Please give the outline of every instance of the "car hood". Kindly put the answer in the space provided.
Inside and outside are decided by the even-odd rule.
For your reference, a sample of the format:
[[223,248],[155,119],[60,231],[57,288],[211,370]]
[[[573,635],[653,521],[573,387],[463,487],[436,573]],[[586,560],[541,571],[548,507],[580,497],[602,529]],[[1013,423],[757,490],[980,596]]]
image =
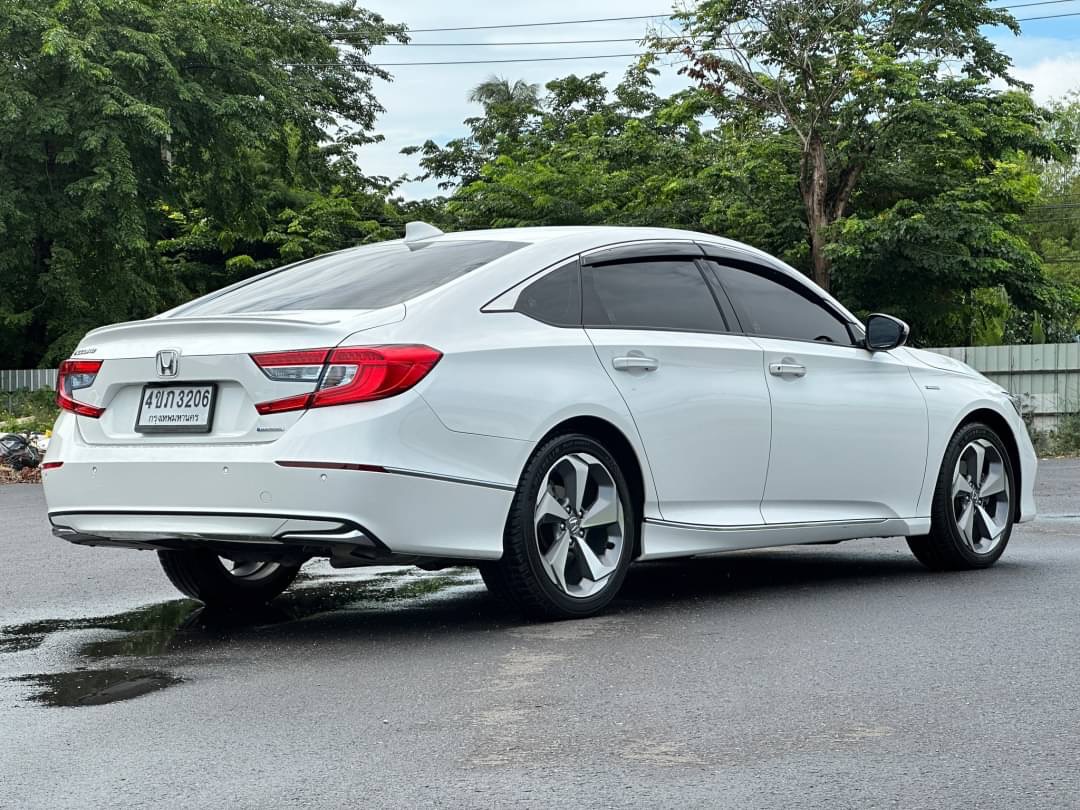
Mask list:
[[943,355],[934,352],[906,347],[906,351],[911,358],[921,364],[933,368],[978,378],[985,379],[983,375],[971,367],[959,360]]

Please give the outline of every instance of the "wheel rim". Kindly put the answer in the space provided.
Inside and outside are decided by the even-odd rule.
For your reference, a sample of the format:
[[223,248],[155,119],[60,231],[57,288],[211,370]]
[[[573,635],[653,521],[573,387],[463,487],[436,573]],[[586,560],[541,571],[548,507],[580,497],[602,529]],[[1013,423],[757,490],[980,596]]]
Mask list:
[[280,567],[280,563],[264,561],[234,561],[223,557],[219,557],[220,562],[231,577],[246,581],[254,581],[266,578],[277,572]]
[[978,554],[989,554],[1001,544],[1008,526],[1011,513],[1010,486],[1004,462],[998,449],[988,440],[978,439],[967,444],[957,460],[952,485],[953,516],[961,538],[970,550]]
[[586,598],[597,594],[608,585],[619,564],[625,540],[624,516],[618,491],[612,473],[595,457],[585,452],[564,455],[551,466],[545,475],[538,495],[535,512],[535,537],[544,573],[562,593],[575,598]]

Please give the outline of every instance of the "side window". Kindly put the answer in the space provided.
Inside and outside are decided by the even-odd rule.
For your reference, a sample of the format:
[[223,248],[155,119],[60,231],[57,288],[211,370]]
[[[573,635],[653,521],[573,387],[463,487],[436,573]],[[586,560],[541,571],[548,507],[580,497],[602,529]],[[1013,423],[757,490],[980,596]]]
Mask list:
[[520,293],[515,306],[516,311],[548,324],[556,326],[581,326],[581,293],[577,259],[570,263],[545,275],[527,287]]
[[586,326],[603,327],[713,332],[728,332],[726,324],[709,287],[696,264],[685,260],[650,260],[634,262],[629,261],[582,267],[583,322]]
[[779,273],[775,274],[763,269],[759,272],[725,266],[711,261],[721,284],[731,299],[745,332],[752,335],[852,345],[853,341],[846,323],[821,303],[813,299],[809,291],[801,291],[797,282],[790,282]]

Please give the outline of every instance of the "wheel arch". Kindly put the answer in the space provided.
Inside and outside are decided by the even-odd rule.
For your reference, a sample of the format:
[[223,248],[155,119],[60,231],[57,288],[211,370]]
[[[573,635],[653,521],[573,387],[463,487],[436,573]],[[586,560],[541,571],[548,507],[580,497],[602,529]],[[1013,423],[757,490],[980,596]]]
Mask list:
[[969,424],[976,423],[983,423],[995,431],[1005,445],[1014,473],[1017,496],[1014,500],[1013,510],[1014,514],[1014,520],[1019,521],[1021,514],[1021,499],[1018,494],[1022,491],[1022,479],[1023,473],[1019,451],[1019,446],[1012,428],[1007,419],[997,411],[990,408],[981,407],[974,410],[964,416],[956,426],[950,435],[954,436],[958,430]]
[[614,456],[630,486],[632,499],[636,509],[639,522],[633,553],[633,559],[641,555],[641,523],[644,518],[644,508],[646,493],[645,474],[646,468],[631,441],[620,428],[605,419],[595,416],[575,416],[561,421],[548,430],[536,445],[541,446],[556,435],[574,433],[586,435],[602,443]]

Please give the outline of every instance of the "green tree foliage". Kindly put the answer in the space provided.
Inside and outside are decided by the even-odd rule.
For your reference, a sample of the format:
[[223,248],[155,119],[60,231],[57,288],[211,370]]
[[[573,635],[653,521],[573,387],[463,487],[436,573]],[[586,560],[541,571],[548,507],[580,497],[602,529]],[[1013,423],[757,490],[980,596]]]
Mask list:
[[1054,115],[1047,125],[1047,136],[1074,146],[1058,160],[1037,162],[1041,191],[1039,201],[1028,210],[1027,222],[1032,246],[1041,256],[1047,277],[1052,286],[1050,297],[1054,304],[1051,326],[1051,338],[1070,340],[1080,332],[1080,157],[1075,150],[1075,145],[1080,142],[1080,92],[1075,92],[1050,106]]
[[[217,279],[198,278],[199,248],[210,256],[250,242],[277,245],[280,259],[372,232],[351,150],[368,141],[378,107],[371,82],[386,75],[368,62],[371,46],[396,33],[377,16],[356,7],[354,0],[329,3],[319,0],[0,0],[0,281],[0,367],[57,362],[88,327],[151,314]],[[348,48],[334,47],[334,37],[348,40]],[[250,270],[266,257],[253,255]]]
[[798,155],[798,191],[804,210],[814,281],[827,290],[832,283],[829,247],[834,232],[831,226],[846,215],[864,174],[874,169],[876,162],[894,160],[886,146],[896,140],[895,130],[906,128],[912,109],[954,93],[955,74],[978,86],[997,78],[1012,82],[1007,72],[1010,62],[983,33],[983,27],[1003,25],[1018,33],[1018,25],[1008,9],[990,7],[987,0],[953,0],[947,4],[885,0],[704,0],[675,18],[684,25],[684,38],[657,40],[660,48],[681,53],[691,62],[683,71],[719,99],[719,106],[740,117],[751,111],[789,137]]
[[[800,184],[803,158],[797,134],[755,111],[722,106],[711,91],[687,91],[665,99],[651,91],[649,71],[635,68],[609,93],[600,74],[553,80],[526,119],[515,121],[513,137],[495,136],[482,148],[474,137],[425,150],[422,166],[457,190],[445,208],[457,227],[582,224],[659,225],[702,230],[749,242],[812,274],[813,260]],[[879,133],[873,160],[865,162],[845,207],[845,216],[830,225],[827,253],[836,292],[855,312],[890,311],[908,320],[920,345],[937,345],[1006,339],[1031,341],[1034,312],[1041,311],[1057,324],[1060,296],[1044,279],[1038,254],[1029,246],[1026,212],[1038,198],[1040,183],[1032,157],[1060,155],[1065,134],[1046,129],[1053,120],[1021,91],[992,91],[978,79],[935,79],[935,92],[907,101],[896,125]],[[495,119],[470,119],[472,128],[498,129]],[[709,130],[700,123],[710,115],[720,123]],[[475,177],[459,167],[480,165]]]

